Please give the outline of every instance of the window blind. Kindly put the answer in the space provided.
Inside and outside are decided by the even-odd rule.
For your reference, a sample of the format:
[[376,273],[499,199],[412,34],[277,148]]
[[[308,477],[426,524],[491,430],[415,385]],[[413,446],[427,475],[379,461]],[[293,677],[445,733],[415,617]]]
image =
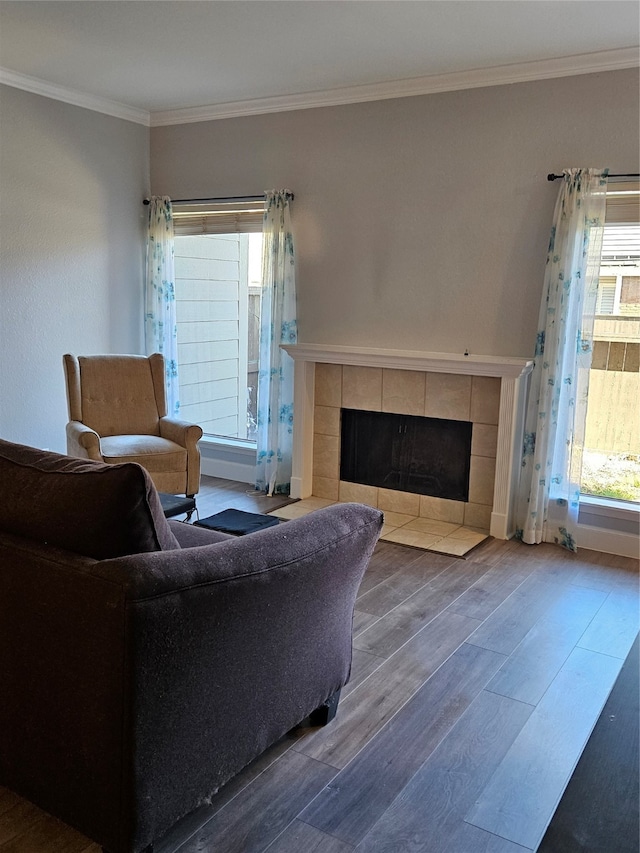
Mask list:
[[262,231],[264,210],[264,203],[262,199],[250,201],[235,201],[207,203],[176,203],[172,205],[174,230],[175,236],[240,233],[258,233]]
[[606,209],[606,224],[634,224],[640,222],[640,181],[610,181],[607,188]]

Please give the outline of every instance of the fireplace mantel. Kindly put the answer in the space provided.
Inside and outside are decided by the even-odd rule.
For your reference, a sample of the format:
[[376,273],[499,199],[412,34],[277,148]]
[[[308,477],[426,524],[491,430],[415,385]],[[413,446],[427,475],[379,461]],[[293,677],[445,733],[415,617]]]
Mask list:
[[502,539],[510,538],[515,531],[514,518],[514,504],[519,476],[527,382],[534,361],[520,358],[412,351],[317,344],[281,345],[295,361],[293,467],[291,487],[291,497],[304,498],[311,495],[313,481],[312,458],[314,422],[315,364],[322,363],[388,369],[487,377],[496,377],[501,380],[496,467],[490,531],[492,536]]
[[533,362],[522,358],[414,351],[361,347],[313,344],[296,344],[281,346],[295,361],[315,362],[410,370],[426,372],[438,372],[464,375],[515,378],[528,374],[532,370]]

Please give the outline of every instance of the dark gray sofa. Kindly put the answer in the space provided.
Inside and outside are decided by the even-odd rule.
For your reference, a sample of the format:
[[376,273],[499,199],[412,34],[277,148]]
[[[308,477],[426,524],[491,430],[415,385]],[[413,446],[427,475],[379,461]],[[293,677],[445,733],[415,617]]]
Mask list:
[[165,519],[152,481],[138,464],[109,465],[71,458],[0,440],[0,481],[3,495],[0,516],[0,782],[83,832],[112,853],[138,853],[160,838],[176,821],[199,806],[252,759],[318,708],[317,723],[328,720],[350,672],[352,615],[356,592],[382,526],[382,513],[361,504],[341,504],[238,539]]

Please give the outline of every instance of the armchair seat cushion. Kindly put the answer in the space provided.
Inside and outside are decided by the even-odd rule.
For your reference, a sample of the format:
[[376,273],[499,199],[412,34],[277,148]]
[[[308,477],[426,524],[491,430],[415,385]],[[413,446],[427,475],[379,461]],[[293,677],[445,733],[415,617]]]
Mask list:
[[100,439],[101,452],[105,462],[112,463],[131,462],[139,464],[152,473],[172,472],[182,469],[186,470],[187,462],[187,450],[174,442],[156,435],[132,435],[128,434],[107,436]]

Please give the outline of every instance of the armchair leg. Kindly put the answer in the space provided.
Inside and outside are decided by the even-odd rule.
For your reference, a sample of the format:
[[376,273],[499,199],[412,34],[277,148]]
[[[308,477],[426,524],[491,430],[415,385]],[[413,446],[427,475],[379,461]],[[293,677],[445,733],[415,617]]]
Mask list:
[[196,512],[197,519],[199,516],[195,501],[195,494],[188,495],[188,493],[185,497],[193,500],[193,508],[187,512],[185,522],[190,523],[193,513]]
[[329,723],[336,716],[341,690],[339,689],[325,701],[325,703],[310,713],[310,721],[313,726],[323,726]]

